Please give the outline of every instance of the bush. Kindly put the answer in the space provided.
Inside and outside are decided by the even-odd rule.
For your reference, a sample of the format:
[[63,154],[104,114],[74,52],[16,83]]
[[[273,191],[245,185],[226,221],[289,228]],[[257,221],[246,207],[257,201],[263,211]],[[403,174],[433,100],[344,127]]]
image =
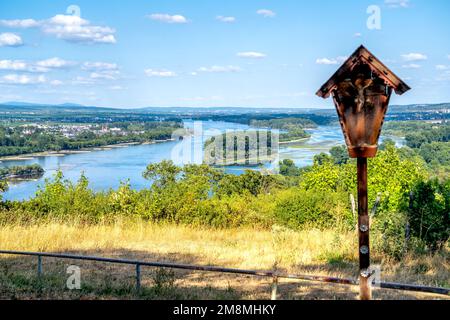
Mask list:
[[381,252],[395,259],[400,259],[405,252],[405,236],[406,216],[404,213],[394,212],[388,212],[379,217],[373,219],[371,228],[372,244],[373,247],[376,251]]
[[333,192],[305,190],[298,188],[294,188],[279,193],[277,197],[274,212],[275,218],[278,223],[292,228],[299,229],[310,227],[325,228],[338,225],[342,225],[342,223],[347,226],[351,225],[352,217],[348,205],[345,194]]
[[409,220],[411,231],[411,235],[421,240],[433,251],[442,247],[450,237],[450,178],[441,183],[436,179],[425,182],[420,182],[415,185],[412,191],[413,195],[412,201],[407,210],[407,215]]

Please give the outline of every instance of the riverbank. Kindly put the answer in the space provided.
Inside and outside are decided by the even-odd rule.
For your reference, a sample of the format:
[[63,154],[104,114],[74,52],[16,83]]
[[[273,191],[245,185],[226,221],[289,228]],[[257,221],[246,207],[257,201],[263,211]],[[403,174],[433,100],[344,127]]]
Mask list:
[[37,164],[20,166],[15,166],[4,168],[0,168],[0,180],[14,181],[18,182],[23,181],[38,179],[44,175],[45,171],[41,166]]
[[307,138],[293,139],[295,140],[281,141],[278,143],[281,145],[286,145],[299,143],[304,142],[310,139],[310,137],[305,137]]
[[134,142],[113,144],[97,147],[84,148],[77,150],[71,150],[49,151],[41,152],[25,154],[13,156],[6,156],[0,157],[0,162],[11,161],[21,161],[32,160],[39,157],[63,157],[67,155],[88,153],[96,151],[101,151],[110,150],[116,148],[123,148],[136,145],[144,145],[162,143],[167,142],[174,141],[174,139],[167,139],[163,140],[159,140],[143,142]]

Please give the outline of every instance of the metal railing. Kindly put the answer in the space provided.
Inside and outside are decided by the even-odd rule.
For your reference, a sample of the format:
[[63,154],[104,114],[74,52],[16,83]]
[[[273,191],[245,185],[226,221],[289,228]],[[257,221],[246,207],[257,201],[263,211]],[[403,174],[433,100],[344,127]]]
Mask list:
[[[0,250],[0,255],[10,255],[33,256],[37,257],[37,273],[39,278],[42,274],[42,257],[62,259],[94,261],[108,263],[118,264],[135,265],[135,271],[136,289],[138,292],[141,288],[141,266],[164,268],[177,269],[235,274],[248,275],[272,278],[271,293],[271,299],[276,301],[278,282],[279,279],[290,279],[339,284],[355,286],[359,284],[358,280],[333,277],[282,273],[274,271],[261,271],[227,268],[212,266],[204,266],[185,264],[158,262],[150,262],[134,260],[109,258],[77,255],[51,253],[35,252],[9,251]],[[421,292],[438,294],[450,296],[450,288],[435,287],[391,282],[380,282],[375,284],[381,288],[399,290]]]

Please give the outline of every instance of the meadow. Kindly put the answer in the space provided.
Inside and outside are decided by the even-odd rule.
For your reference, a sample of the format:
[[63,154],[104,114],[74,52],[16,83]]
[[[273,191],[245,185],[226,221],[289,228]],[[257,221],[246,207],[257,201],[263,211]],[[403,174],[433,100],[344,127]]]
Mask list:
[[[357,272],[356,232],[341,232],[337,230],[314,230],[294,231],[277,226],[270,230],[246,227],[223,229],[150,223],[139,220],[124,219],[115,222],[90,225],[80,222],[54,222],[10,225],[2,227],[0,237],[3,249],[67,253],[131,259],[209,265],[256,270],[277,270],[291,273],[356,278]],[[5,299],[155,299],[270,299],[270,279],[246,276],[149,268],[142,268],[142,291],[138,295],[134,288],[134,267],[104,264],[95,262],[61,261],[50,258],[44,258],[42,280],[36,277],[36,258],[3,256],[0,261],[0,298]],[[374,251],[373,262],[381,265],[381,280],[432,285],[448,286],[449,252],[445,250],[438,254],[407,255],[400,261]],[[358,299],[358,287],[302,281],[280,280],[279,299]],[[374,299],[443,299],[446,297],[432,294],[405,292],[394,290],[374,289]],[[64,287],[67,278],[66,269],[70,265],[81,266],[82,290],[69,290]]]

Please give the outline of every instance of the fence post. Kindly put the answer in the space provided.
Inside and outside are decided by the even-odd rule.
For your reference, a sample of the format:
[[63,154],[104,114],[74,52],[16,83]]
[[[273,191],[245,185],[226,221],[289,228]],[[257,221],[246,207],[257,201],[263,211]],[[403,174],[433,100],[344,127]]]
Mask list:
[[39,279],[40,278],[42,274],[42,256],[40,255],[38,255],[37,270],[37,274]]
[[272,281],[271,294],[271,300],[277,300],[277,293],[278,281],[278,277],[277,275],[273,275]]
[[141,287],[141,266],[140,264],[136,264],[136,290],[139,294]]

